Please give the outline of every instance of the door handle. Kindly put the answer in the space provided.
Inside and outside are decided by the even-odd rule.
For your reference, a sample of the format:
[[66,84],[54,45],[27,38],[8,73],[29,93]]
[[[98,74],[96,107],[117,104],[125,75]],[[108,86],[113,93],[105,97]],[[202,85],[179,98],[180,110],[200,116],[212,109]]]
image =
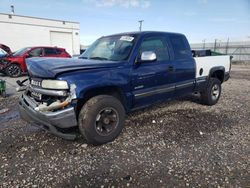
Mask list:
[[172,72],[173,70],[174,72],[174,67],[172,66],[168,66],[168,71]]

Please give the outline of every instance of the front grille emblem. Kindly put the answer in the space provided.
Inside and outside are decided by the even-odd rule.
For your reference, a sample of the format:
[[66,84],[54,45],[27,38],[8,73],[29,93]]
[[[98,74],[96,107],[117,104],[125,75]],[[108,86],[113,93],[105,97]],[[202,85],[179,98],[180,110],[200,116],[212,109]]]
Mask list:
[[31,80],[31,85],[39,87],[41,87],[41,81]]

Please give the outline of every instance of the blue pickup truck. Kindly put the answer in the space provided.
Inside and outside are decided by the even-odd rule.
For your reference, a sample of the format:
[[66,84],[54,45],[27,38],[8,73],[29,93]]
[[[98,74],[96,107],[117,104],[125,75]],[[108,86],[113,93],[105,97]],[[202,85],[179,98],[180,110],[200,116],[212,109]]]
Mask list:
[[131,32],[102,37],[95,42],[77,59],[37,58],[32,58],[27,62],[28,66],[29,83],[21,88],[24,90],[19,102],[19,109],[21,117],[25,120],[46,129],[56,135],[68,139],[75,139],[77,135],[67,130],[74,128],[78,128],[80,132],[90,144],[103,144],[114,140],[121,132],[123,128],[126,114],[132,111],[150,106],[159,102],[169,100],[196,92],[200,93],[202,103],[208,105],[212,105],[216,104],[220,97],[221,91],[221,84],[229,78],[231,65],[229,56],[201,57],[193,58],[189,44],[186,38],[183,34],[163,32]]

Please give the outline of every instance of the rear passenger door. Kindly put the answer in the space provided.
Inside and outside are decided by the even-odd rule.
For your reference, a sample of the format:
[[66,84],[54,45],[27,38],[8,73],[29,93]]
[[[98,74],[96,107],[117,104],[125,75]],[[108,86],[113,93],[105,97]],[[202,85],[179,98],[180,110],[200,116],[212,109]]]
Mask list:
[[194,88],[195,75],[196,67],[194,59],[193,59],[189,44],[185,36],[181,35],[174,35],[174,34],[168,36],[168,40],[172,47],[171,50],[172,60],[174,68],[174,79],[176,82],[175,98],[176,97],[184,95],[185,95],[192,92]]
[[134,107],[138,108],[149,105],[158,101],[171,98],[174,92],[174,76],[172,70],[172,62],[170,61],[169,50],[165,37],[160,35],[161,36],[151,36],[145,37],[141,43],[137,56],[140,57],[141,53],[147,51],[151,51],[155,53],[157,57],[157,60],[152,62],[141,62],[139,63],[135,62],[134,68],[132,72],[132,89],[134,97]]

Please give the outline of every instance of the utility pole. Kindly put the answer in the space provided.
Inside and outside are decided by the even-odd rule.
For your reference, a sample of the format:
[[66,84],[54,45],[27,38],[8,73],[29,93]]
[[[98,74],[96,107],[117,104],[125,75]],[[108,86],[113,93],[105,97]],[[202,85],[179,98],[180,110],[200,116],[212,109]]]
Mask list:
[[14,5],[12,5],[10,6],[11,10],[11,14],[14,14],[15,13],[15,9]]
[[214,46],[214,53],[216,51],[217,41],[217,39],[215,39]]
[[204,39],[202,40],[203,44],[203,49],[205,49],[205,43],[206,39]]
[[224,53],[228,54],[229,41],[229,37],[228,37],[226,45],[226,52]]
[[139,31],[142,31],[142,24],[144,21],[145,20],[140,20],[138,21],[140,25],[139,26]]

